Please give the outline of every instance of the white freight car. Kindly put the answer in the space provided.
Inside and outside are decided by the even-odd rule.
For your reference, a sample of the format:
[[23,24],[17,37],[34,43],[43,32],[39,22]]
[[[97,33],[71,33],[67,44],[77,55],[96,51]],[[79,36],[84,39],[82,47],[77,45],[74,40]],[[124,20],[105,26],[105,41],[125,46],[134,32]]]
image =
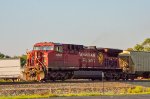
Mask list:
[[9,58],[11,59],[0,59],[0,79],[14,79],[12,80],[19,78],[19,77],[21,73],[21,67],[20,58],[14,58],[16,59]]
[[123,69],[125,71],[129,73],[136,74],[137,76],[141,76],[145,78],[149,78],[150,76],[150,52],[139,51],[135,51],[127,52],[129,51],[124,51],[124,52],[120,54],[120,65]]

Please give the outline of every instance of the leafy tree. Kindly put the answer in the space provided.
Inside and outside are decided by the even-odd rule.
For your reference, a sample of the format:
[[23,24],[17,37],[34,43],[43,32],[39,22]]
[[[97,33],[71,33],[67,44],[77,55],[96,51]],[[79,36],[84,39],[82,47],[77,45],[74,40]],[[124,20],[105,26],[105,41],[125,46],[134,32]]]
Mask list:
[[27,57],[27,55],[23,55],[19,58],[21,59],[21,64],[22,68],[26,63]]
[[10,56],[6,55],[5,54],[5,58],[12,58]]
[[145,41],[140,44],[136,44],[136,46],[134,48],[135,51],[150,51],[150,38],[148,38],[144,40]]
[[145,48],[141,45],[139,44],[135,44],[137,45],[134,47],[134,50],[139,51],[143,51],[144,49]]
[[149,38],[145,39],[145,41],[141,44],[146,47],[150,47],[150,38]]
[[142,44],[143,48],[144,46],[144,51],[150,51],[150,38],[149,38],[145,39],[145,40]]
[[0,53],[0,59],[7,58],[12,58],[10,56],[6,55],[5,55],[2,53]]
[[131,48],[128,48],[127,51],[133,51],[135,49]]
[[6,56],[4,54],[0,53],[0,59],[4,58]]

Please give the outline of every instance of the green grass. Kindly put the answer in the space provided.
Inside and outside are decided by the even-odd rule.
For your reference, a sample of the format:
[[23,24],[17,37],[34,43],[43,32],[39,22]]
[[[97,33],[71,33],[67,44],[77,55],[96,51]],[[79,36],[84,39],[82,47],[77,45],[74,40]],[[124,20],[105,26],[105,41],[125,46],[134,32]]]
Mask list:
[[41,95],[35,95],[37,94],[33,95],[26,95],[12,96],[1,96],[0,99],[22,99],[35,98],[43,98],[52,97],[56,97],[56,95],[48,94],[50,95],[43,95],[45,96]]
[[140,95],[145,94],[150,94],[150,92],[144,92],[142,93],[133,93],[123,94],[119,94],[105,93],[106,94],[98,93],[83,93],[73,94],[69,94],[57,95],[53,94],[43,95],[45,96],[41,95],[35,95],[37,94],[33,95],[27,95],[13,96],[4,96],[0,97],[0,99],[21,99],[36,98],[41,98],[56,97],[65,97],[80,96],[117,96],[132,95],[138,95],[142,94]]

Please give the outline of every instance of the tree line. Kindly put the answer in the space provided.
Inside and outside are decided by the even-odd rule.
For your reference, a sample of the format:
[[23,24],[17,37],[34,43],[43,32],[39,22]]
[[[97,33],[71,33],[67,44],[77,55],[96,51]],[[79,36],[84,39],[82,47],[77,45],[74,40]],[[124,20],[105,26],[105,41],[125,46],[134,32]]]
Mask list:
[[133,48],[129,48],[126,50],[131,51],[150,51],[150,38],[146,38],[144,41],[138,44],[136,44]]

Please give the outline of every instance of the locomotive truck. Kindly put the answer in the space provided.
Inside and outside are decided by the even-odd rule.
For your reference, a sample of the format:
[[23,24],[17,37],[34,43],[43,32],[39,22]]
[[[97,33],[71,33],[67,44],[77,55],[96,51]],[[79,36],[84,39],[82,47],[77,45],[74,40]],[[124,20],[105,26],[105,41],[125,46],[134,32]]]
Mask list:
[[27,52],[27,61],[23,74],[24,80],[39,80],[37,81],[44,80],[51,80],[55,81],[56,80],[77,79],[92,79],[90,80],[102,79],[102,75],[104,74],[105,79],[108,80],[117,80],[121,79],[125,80],[130,79],[134,79],[134,75],[133,73],[129,73],[123,69],[125,68],[129,68],[125,66],[120,66],[119,55],[119,53],[121,53],[124,51],[119,49],[105,48],[99,48],[95,46],[87,46],[72,44],[67,44],[48,42],[41,42],[35,44],[32,51]]

